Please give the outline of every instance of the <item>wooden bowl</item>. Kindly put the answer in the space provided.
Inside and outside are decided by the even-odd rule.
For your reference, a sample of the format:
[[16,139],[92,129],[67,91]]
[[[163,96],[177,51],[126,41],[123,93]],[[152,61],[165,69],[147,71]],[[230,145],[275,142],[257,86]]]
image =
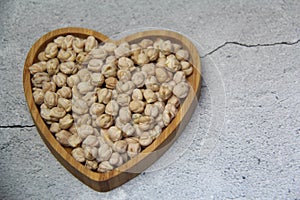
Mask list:
[[200,93],[201,76],[200,72],[201,68],[199,55],[195,46],[184,36],[175,32],[164,30],[152,30],[135,33],[115,42],[119,43],[123,41],[132,42],[139,41],[144,38],[154,39],[158,37],[164,39],[168,39],[172,42],[175,42],[182,45],[184,49],[188,50],[190,54],[190,61],[194,68],[193,74],[187,79],[192,88],[185,100],[180,106],[178,113],[169,125],[151,145],[146,148],[138,155],[121,166],[111,171],[104,173],[100,173],[89,170],[83,165],[75,160],[70,153],[71,149],[62,146],[55,138],[43,120],[40,115],[39,110],[34,101],[32,92],[31,77],[29,67],[34,63],[38,61],[37,57],[40,52],[44,50],[47,44],[59,36],[65,36],[69,34],[80,37],[85,38],[91,35],[95,37],[100,42],[110,40],[107,36],[92,30],[81,28],[70,27],[55,30],[48,33],[41,37],[32,47],[28,53],[24,67],[23,76],[23,84],[25,96],[33,119],[40,135],[49,149],[61,164],[70,172],[81,181],[95,190],[103,192],[111,190],[119,186],[133,178],[150,166],[154,162],[170,147],[189,121],[194,110],[197,104]]

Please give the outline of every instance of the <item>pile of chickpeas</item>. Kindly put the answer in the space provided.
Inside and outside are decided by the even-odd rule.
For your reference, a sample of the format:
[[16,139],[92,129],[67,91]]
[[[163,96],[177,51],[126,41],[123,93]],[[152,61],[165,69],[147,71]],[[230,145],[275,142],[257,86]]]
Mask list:
[[110,171],[126,162],[137,155],[154,141],[170,123],[177,113],[180,104],[189,93],[190,86],[185,78],[193,74],[193,68],[189,61],[189,52],[180,45],[160,38],[155,40],[141,39],[139,43],[130,44],[126,42],[120,44],[110,43],[99,44],[92,35],[85,39],[69,35],[60,36],[48,44],[44,50],[38,56],[39,61],[28,68],[32,76],[31,81],[34,100],[39,107],[41,116],[60,144],[64,146],[73,148],[71,153],[75,160],[83,164],[89,169],[100,172]]

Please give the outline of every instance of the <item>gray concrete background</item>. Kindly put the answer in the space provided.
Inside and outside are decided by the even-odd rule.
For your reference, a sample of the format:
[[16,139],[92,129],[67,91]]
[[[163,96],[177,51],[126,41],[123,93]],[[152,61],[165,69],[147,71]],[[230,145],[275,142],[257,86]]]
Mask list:
[[[294,1],[176,1],[63,1],[59,0],[47,1],[0,1],[0,37],[1,41],[0,56],[1,87],[0,94],[0,147],[1,151],[0,172],[0,199],[7,199],[233,199],[300,199],[300,40],[300,1]],[[204,80],[200,102],[188,126],[170,150],[147,171],[124,185],[108,193],[98,193],[84,185],[65,170],[50,153],[39,136],[31,118],[24,97],[22,83],[22,71],[26,55],[33,43],[46,32],[65,26],[76,26],[90,28],[101,32],[109,36],[133,29],[148,27],[159,27],[181,32],[197,43],[202,59]]]

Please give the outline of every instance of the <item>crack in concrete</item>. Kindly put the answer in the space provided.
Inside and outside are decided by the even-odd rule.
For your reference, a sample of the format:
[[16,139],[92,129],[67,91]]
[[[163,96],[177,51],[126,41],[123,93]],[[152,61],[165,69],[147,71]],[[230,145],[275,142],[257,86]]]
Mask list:
[[200,58],[205,58],[205,57],[210,55],[227,45],[232,45],[230,44],[237,45],[250,48],[255,47],[264,47],[280,45],[294,45],[300,42],[300,39],[296,40],[298,41],[292,42],[277,42],[273,43],[257,44],[246,44],[234,41],[229,42],[225,42],[225,43],[219,46],[213,50],[209,52],[203,56],[200,56]]
[[26,128],[35,127],[34,123],[33,125],[0,125],[0,129],[13,128]]

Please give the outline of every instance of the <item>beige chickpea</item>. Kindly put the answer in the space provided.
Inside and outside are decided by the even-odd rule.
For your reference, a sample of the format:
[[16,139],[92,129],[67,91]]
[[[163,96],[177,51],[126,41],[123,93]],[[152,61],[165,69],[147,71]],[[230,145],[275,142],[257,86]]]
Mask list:
[[144,111],[145,103],[142,101],[138,100],[135,100],[131,101],[129,105],[129,109],[134,113],[142,113]]
[[135,54],[139,54],[140,53],[142,49],[141,46],[140,46],[137,44],[131,44],[130,47],[131,51],[133,55]]
[[127,107],[121,107],[119,111],[119,118],[121,122],[125,124],[131,121],[131,112],[129,108]]
[[48,43],[45,49],[45,55],[46,57],[51,59],[52,58],[56,57],[58,53],[58,45],[56,43],[52,42]]
[[[95,147],[85,146],[83,147],[84,151],[84,156],[86,160],[86,164],[88,161],[91,162],[94,160],[95,160],[96,157],[93,156],[94,151],[98,152],[97,151],[99,150]],[[94,162],[97,164],[97,161]],[[97,170],[97,166],[96,164],[96,168]]]
[[127,153],[130,158],[131,158],[135,157],[141,150],[141,147],[139,143],[130,143],[129,142],[128,147]]
[[99,143],[98,138],[94,135],[89,135],[83,140],[82,145],[82,147],[87,147],[85,146],[94,147],[99,147]]
[[79,116],[75,114],[73,114],[73,119],[74,117],[75,123],[79,126],[87,124],[85,125],[91,125],[92,123],[92,119],[90,115],[88,114],[84,114]]
[[180,82],[180,83],[176,85],[173,89],[173,91],[174,95],[181,99],[186,97],[188,95],[189,91],[189,87],[190,87],[188,83],[184,82]]
[[53,107],[50,111],[50,117],[56,118],[58,119],[62,118],[66,115],[66,111],[62,108],[58,107]]
[[72,135],[69,131],[63,130],[60,131],[55,134],[56,139],[61,145],[65,146],[69,146],[68,140],[71,135]]
[[85,165],[85,167],[89,169],[89,170],[93,170],[94,171],[98,169],[98,163],[96,161],[86,160]]
[[123,45],[122,47],[120,44],[120,46],[114,49],[114,53],[117,59],[118,58],[122,57],[126,56],[124,57],[130,56],[131,52],[129,48],[129,47]]
[[122,128],[123,133],[124,137],[129,137],[134,135],[135,131],[134,127],[129,123],[126,123]]
[[113,54],[115,49],[117,48],[116,44],[108,42],[103,45],[103,49],[110,54]]
[[65,38],[64,36],[60,36],[54,39],[54,43],[56,43],[58,48],[61,48],[63,41]]
[[104,76],[100,73],[92,73],[91,75],[90,84],[96,87],[99,87],[103,85],[101,84],[103,84],[105,80]]
[[154,139],[158,137],[162,132],[162,128],[158,125],[156,125],[153,129],[149,131],[150,138],[151,137]]
[[70,99],[72,96],[72,92],[71,88],[64,86],[57,91],[58,96],[63,98]]
[[176,107],[178,107],[180,105],[180,101],[179,98],[174,95],[172,95],[168,100],[167,104],[168,102],[168,104],[172,104]]
[[77,56],[75,52],[71,50],[70,49],[66,50],[61,49],[58,53],[57,58],[62,62],[72,61],[72,62],[76,60],[76,56]]
[[177,71],[174,75],[173,79],[175,82],[177,84],[181,82],[184,82],[186,79],[185,73],[182,71]]
[[59,70],[63,73],[68,75],[73,74],[75,74],[76,73],[78,69],[74,62],[64,62],[59,65]]
[[101,103],[107,104],[111,99],[112,95],[112,91],[106,88],[101,88],[103,89],[99,89],[97,92],[98,102]]
[[106,88],[110,89],[114,89],[115,88],[117,83],[117,79],[114,77],[110,77],[106,79],[105,80]]
[[126,82],[131,80],[131,73],[127,70],[118,70],[117,75],[118,79],[123,82]]
[[97,96],[96,92],[89,92],[84,96],[82,97],[82,101],[83,99],[87,104],[89,107],[94,103],[97,101]]
[[138,65],[143,65],[149,63],[150,60],[149,59],[147,55],[143,52],[139,53],[141,54],[138,54],[136,62]]
[[40,105],[44,103],[44,95],[45,95],[42,89],[38,88],[33,88],[33,95],[32,93],[34,100],[34,102],[38,105]]
[[185,50],[181,49],[177,51],[176,54],[176,58],[180,61],[184,60],[188,60],[189,58],[189,54],[187,50]]
[[158,58],[156,65],[158,67],[166,67],[166,63],[167,59],[165,57],[162,57]]
[[153,43],[153,47],[157,49],[162,49],[163,44],[164,42],[161,38],[157,38],[155,42]]
[[56,92],[56,84],[53,82],[43,82],[42,85],[42,89],[44,93],[48,91],[55,92]]
[[105,61],[106,64],[110,64],[109,63],[116,65],[117,61],[116,57],[112,55],[110,56],[108,56]]
[[140,145],[146,147],[144,146],[149,146],[152,142],[153,140],[149,133],[147,132],[143,132],[140,136],[139,141]]
[[41,117],[46,120],[52,120],[52,118],[50,116],[50,109],[46,107],[47,108],[43,107],[42,106],[45,104],[42,104],[41,107],[40,113]]
[[173,94],[171,89],[167,86],[161,86],[159,90],[159,97],[164,101],[170,98],[172,95]]
[[47,69],[46,62],[44,61],[40,61],[42,62],[35,63],[31,66],[29,68],[30,74],[34,74],[39,72],[43,72]]
[[121,70],[125,70],[132,71],[133,67],[134,69],[134,64],[132,60],[126,57],[122,57],[118,59],[118,68]]
[[90,80],[91,76],[91,74],[89,70],[85,68],[84,68],[80,70],[79,70],[77,74],[81,82],[88,82]]
[[126,152],[127,148],[127,142],[123,140],[119,140],[115,142],[114,142],[113,146],[113,150],[116,152],[121,153],[121,154]]
[[106,51],[103,47],[99,47],[97,48],[92,50],[90,53],[91,54],[93,58],[95,58],[103,60],[107,57],[108,53]]
[[105,128],[110,128],[108,127],[112,126],[114,120],[112,115],[104,114],[100,115],[99,118],[98,116],[96,120],[96,124],[98,127]]
[[139,89],[134,89],[132,93],[132,99],[138,101],[142,101],[143,99],[143,94],[141,90]]
[[79,135],[81,139],[85,139],[88,135],[92,135],[94,131],[93,127],[89,125],[85,124],[80,125],[77,129],[78,137]]
[[61,131],[61,129],[59,125],[59,123],[53,123],[51,124],[49,129],[51,133],[56,133],[60,131]]
[[37,72],[39,73],[35,73],[32,78],[31,81],[34,87],[36,87],[41,88],[44,81],[45,82],[49,82],[50,80],[48,73],[42,72]]
[[102,70],[101,68],[101,72],[106,78],[111,77],[116,77],[117,75],[117,68],[114,64],[110,63],[108,64],[103,65]]
[[167,56],[167,59],[165,63],[167,67],[166,69],[167,69],[172,72],[175,72],[181,69],[181,66],[179,62],[176,58],[175,55],[171,54],[172,55]]
[[87,52],[79,52],[76,57],[76,59],[75,59],[77,63],[81,64],[87,61],[89,57]]
[[158,115],[160,111],[159,110],[158,106],[157,106],[154,104],[147,104],[144,111],[145,115],[150,116],[154,118],[156,118]]
[[58,98],[57,105],[59,107],[63,108],[66,112],[70,112],[72,109],[72,104],[71,100],[64,98]]
[[79,162],[85,162],[84,150],[80,147],[76,147],[78,148],[73,149],[71,153],[75,160]]
[[108,103],[105,108],[105,113],[113,116],[117,116],[119,111],[119,106],[117,102],[118,101],[112,100],[109,102]]
[[97,47],[98,43],[94,36],[90,36],[86,39],[85,46],[84,50],[87,52],[89,52],[93,49]]
[[159,50],[152,47],[148,47],[145,51],[146,54],[149,59],[149,61],[154,61],[158,59],[159,54]]
[[67,77],[68,76],[60,72],[57,73],[57,74],[53,76],[53,80],[56,84],[58,87],[62,87],[66,85]]
[[108,130],[108,134],[110,139],[114,142],[119,140],[122,139],[122,132],[119,128],[115,126],[111,126]]
[[103,65],[103,61],[100,59],[91,59],[88,64],[88,65],[87,69],[93,72],[99,72],[97,73],[101,72],[101,71]]
[[179,44],[174,43],[172,44],[173,48],[173,52],[175,52],[175,53],[183,47]]
[[90,108],[89,111],[90,115],[94,116],[98,116],[104,113],[105,109],[105,105],[103,104],[97,103],[93,103]]
[[56,93],[49,91],[48,90],[45,94],[44,98],[44,102],[45,104],[48,108],[52,108],[56,106],[57,106],[58,99],[58,95]]
[[59,62],[57,58],[53,58],[53,59],[48,60],[46,64],[48,74],[50,75],[54,75],[54,74],[58,73],[59,69]]
[[162,128],[166,127],[165,126],[165,124],[163,120],[163,114],[159,114],[156,118],[155,120],[157,125],[161,127]]
[[115,122],[115,126],[120,129],[125,125],[120,119],[119,117],[116,117]]
[[100,145],[100,146],[98,150],[98,155],[96,159],[99,162],[105,161],[109,160],[112,154],[112,149],[109,145],[105,144],[104,144]]
[[119,81],[118,83],[117,81],[116,87],[116,91],[120,94],[124,94],[131,95],[131,94],[133,90],[134,88],[135,90],[135,84],[131,81],[123,82]]
[[132,75],[132,81],[138,89],[139,88],[140,88],[144,86],[146,77],[148,75],[144,72],[140,71],[136,72]]
[[162,83],[166,82],[169,77],[167,72],[164,68],[160,67],[159,67],[155,69],[155,74],[156,78],[158,81],[158,82]]
[[164,124],[164,126],[168,126],[172,119],[171,117],[171,113],[167,111],[164,111],[162,115],[162,119]]
[[64,118],[59,119],[59,124],[60,128],[65,130],[70,128],[72,125],[74,120],[72,116],[73,115],[68,114],[63,117]]
[[157,101],[157,97],[155,93],[150,89],[145,89],[143,92],[144,97],[147,103],[152,103]]
[[153,45],[153,41],[149,39],[143,39],[139,44],[139,46],[145,49],[146,48]]
[[182,70],[185,74],[187,76],[191,75],[193,71],[193,68],[190,63],[185,61],[181,61]]
[[73,124],[69,129],[69,131],[73,134],[78,135],[77,128],[77,126],[74,122]]
[[98,168],[97,171],[100,172],[104,173],[105,172],[113,170],[113,166],[107,161],[104,161],[100,163]]
[[152,129],[154,127],[155,123],[154,119],[150,116],[143,116],[141,117],[137,120],[139,127],[142,131],[146,131]]
[[168,111],[170,114],[171,118],[174,118],[176,115],[178,111],[176,107],[174,106],[176,105],[171,104],[167,104],[165,107],[165,111]]
[[78,75],[77,74],[73,74],[75,75],[72,75],[68,77],[67,78],[67,85],[72,88],[73,86],[77,86],[77,85],[80,81],[80,79]]
[[154,105],[158,107],[160,113],[162,113],[163,112],[165,107],[165,103],[163,102],[155,102]]
[[130,102],[130,96],[129,96],[126,94],[119,94],[117,97],[117,102],[120,106],[125,107],[123,106],[128,106]]
[[167,40],[163,42],[161,48],[162,52],[164,55],[168,55],[173,52],[173,47],[171,41]]
[[44,51],[43,51],[39,53],[38,56],[38,60],[41,61],[46,61],[50,58],[46,57],[46,55]]
[[89,109],[88,105],[87,105],[86,101],[79,99],[78,100],[74,100],[72,106],[72,111],[77,114],[81,115],[87,113]]
[[86,40],[79,38],[78,39],[77,37],[73,39],[72,46],[73,50],[77,53],[79,53],[83,51],[84,50],[85,42]]
[[82,140],[77,134],[75,134],[71,135],[68,139],[68,145],[74,148],[79,146],[81,144]]
[[112,165],[116,166],[120,166],[120,163],[123,163],[123,159],[122,158],[118,152],[113,152],[110,159],[109,158],[109,163]]
[[72,44],[74,39],[74,36],[72,35],[68,35],[62,39],[61,44],[61,48],[65,50],[68,49],[72,48]]
[[155,76],[150,76],[146,78],[145,83],[146,88],[155,92],[159,90],[160,86],[160,82],[159,84]]
[[78,91],[82,94],[86,94],[94,89],[94,86],[89,83],[91,82],[82,82],[78,83],[77,87]]

